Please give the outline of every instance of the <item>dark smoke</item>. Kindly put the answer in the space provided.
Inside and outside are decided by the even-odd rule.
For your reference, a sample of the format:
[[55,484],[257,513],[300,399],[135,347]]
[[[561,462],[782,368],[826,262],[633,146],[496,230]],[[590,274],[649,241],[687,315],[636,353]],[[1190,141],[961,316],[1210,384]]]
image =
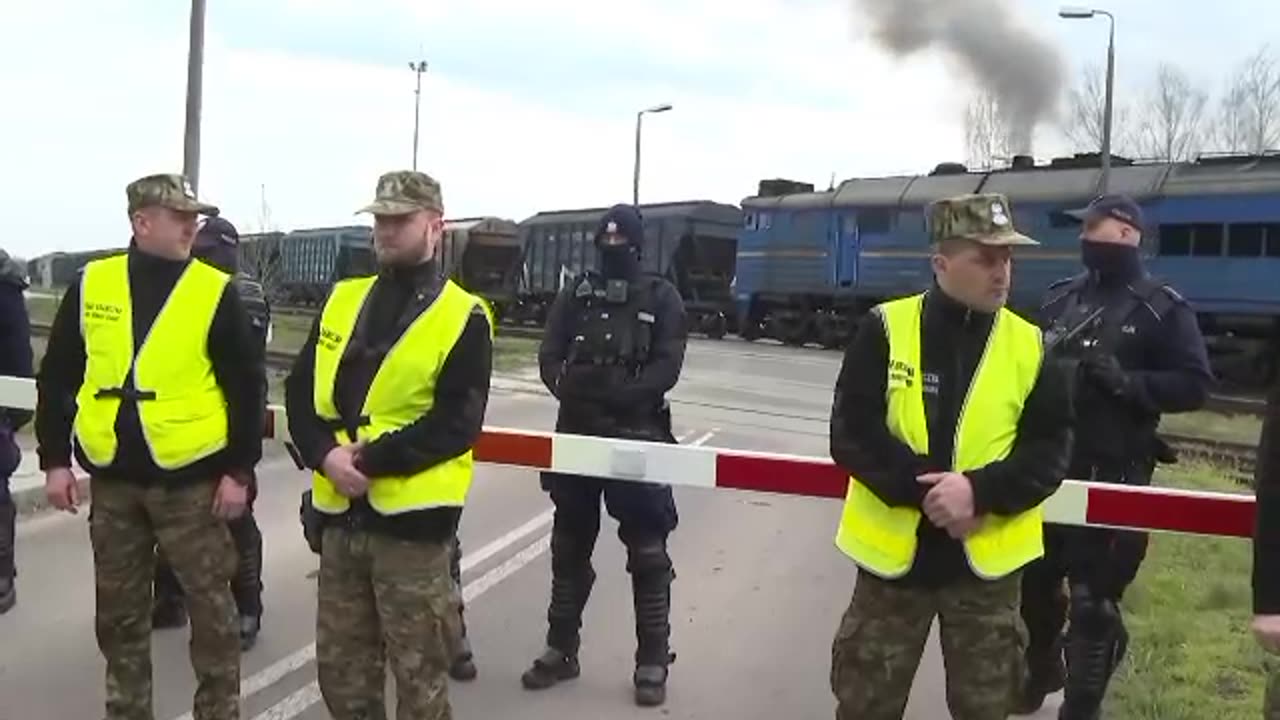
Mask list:
[[1004,123],[1009,131],[1012,149],[1019,154],[1030,154],[1033,130],[1039,121],[1051,117],[1059,97],[1063,77],[1062,60],[1054,47],[1017,24],[1017,19],[1005,0],[853,0],[855,14],[871,18],[874,27],[873,35],[880,44],[900,58],[934,46],[961,61],[983,89],[996,97]]

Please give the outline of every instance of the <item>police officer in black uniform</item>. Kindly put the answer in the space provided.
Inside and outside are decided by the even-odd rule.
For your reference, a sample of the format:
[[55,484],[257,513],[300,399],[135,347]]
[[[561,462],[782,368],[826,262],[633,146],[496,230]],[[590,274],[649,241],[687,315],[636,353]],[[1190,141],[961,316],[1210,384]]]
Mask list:
[[[28,286],[26,268],[0,249],[0,375],[29,378],[33,376],[33,355],[31,345],[29,321],[24,292]],[[10,478],[20,465],[21,453],[14,436],[19,429],[31,420],[33,414],[30,410],[0,409],[0,615],[8,612],[16,604],[15,563],[16,507],[12,499],[9,486]]]
[[[604,214],[595,237],[600,269],[579,275],[561,291],[550,310],[539,355],[541,378],[560,402],[557,432],[675,443],[665,394],[676,384],[682,367],[686,338],[684,306],[676,288],[662,277],[640,272],[644,227],[639,211],[631,205],[616,205]],[[638,645],[634,678],[636,704],[651,706],[664,703],[668,665],[675,659],[669,648],[670,587],[674,574],[666,540],[679,521],[670,486],[545,473],[541,481],[556,506],[551,543],[553,577],[548,615],[547,648],[521,678],[526,689],[542,689],[578,675],[581,616],[596,577],[590,560],[600,526],[600,497],[619,524],[618,534],[628,551],[627,567],[632,579]]]
[[[265,354],[271,319],[270,308],[261,283],[239,271],[239,235],[233,224],[218,216],[212,216],[198,231],[192,250],[193,256],[231,275],[241,299],[253,325],[253,335],[260,343],[260,361],[265,363]],[[228,524],[238,553],[237,570],[232,582],[232,589],[240,617],[240,634],[242,650],[249,650],[259,635],[262,610],[262,535],[253,513],[253,505],[257,495],[257,474],[251,478],[246,512]],[[182,588],[163,554],[157,549],[154,589],[153,628],[181,627],[186,621]]]
[[[1078,421],[1068,478],[1148,486],[1157,462],[1175,459],[1155,434],[1162,413],[1194,411],[1204,405],[1213,380],[1205,344],[1193,310],[1174,289],[1147,274],[1139,255],[1144,215],[1132,198],[1105,194],[1071,216],[1083,221],[1081,250],[1085,273],[1051,284],[1042,312],[1049,361],[1071,364]],[[1119,605],[1123,592],[1135,578],[1146,551],[1146,532],[1048,525],[1045,532],[1046,556],[1028,567],[1023,579],[1022,614],[1029,632],[1028,675],[1015,711],[1029,714],[1041,706],[1045,695],[1065,686],[1065,700],[1059,715],[1060,720],[1097,719],[1109,679],[1124,655],[1128,640]],[[1069,609],[1071,622],[1067,638],[1060,637]],[[1066,577],[1070,596],[1062,589]]]

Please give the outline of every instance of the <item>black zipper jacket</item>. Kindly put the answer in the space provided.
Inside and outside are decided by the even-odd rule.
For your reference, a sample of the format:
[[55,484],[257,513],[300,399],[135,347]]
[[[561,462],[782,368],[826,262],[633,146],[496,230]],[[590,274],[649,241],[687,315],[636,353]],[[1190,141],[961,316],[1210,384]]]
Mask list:
[[[488,320],[482,309],[476,308],[446,359],[436,382],[434,405],[421,417],[405,427],[385,435],[363,447],[356,467],[374,482],[381,476],[415,474],[470,450],[481,435],[488,397],[492,355]],[[335,378],[335,404],[343,417],[357,417],[384,356],[419,314],[435,300],[443,286],[434,261],[413,268],[386,270],[380,274],[362,311]],[[319,470],[327,453],[337,446],[332,430],[316,415],[313,400],[315,349],[319,327],[319,316],[286,381],[286,406],[290,432],[307,467]],[[365,498],[359,498],[345,515],[334,520],[407,540],[442,542],[454,537],[462,510],[454,508],[430,509],[383,517],[375,512]]]
[[1280,614],[1280,381],[1269,392],[1257,455],[1255,478],[1257,504],[1253,547],[1254,555],[1252,578],[1254,613],[1266,615]]
[[[250,320],[233,283],[228,283],[219,301],[208,336],[207,347],[215,378],[226,399],[229,441],[226,449],[186,467],[167,472],[156,465],[143,438],[136,403],[122,401],[115,425],[119,446],[114,460],[108,467],[95,467],[76,443],[74,457],[93,478],[141,483],[203,481],[229,474],[247,485],[262,454],[265,372],[260,351],[250,331]],[[57,311],[37,379],[39,399],[35,422],[40,468],[70,467],[73,451],[72,434],[76,395],[82,382],[86,363],[86,350],[80,327],[80,288],[78,282],[68,288]],[[167,299],[190,260],[176,261],[147,254],[131,242],[127,253],[135,354]]]
[[[886,332],[878,314],[868,314],[846,351],[836,387],[831,420],[831,455],[837,464],[857,477],[886,504],[920,508],[928,489],[915,478],[924,473],[950,470],[957,424],[963,402],[992,327],[993,315],[974,311],[948,297],[936,286],[926,294],[923,311],[921,357],[925,409],[930,442],[928,456],[917,455],[902,441],[893,436],[886,425],[886,386],[889,349]],[[1011,454],[1005,459],[966,473],[973,485],[975,513],[1017,514],[1037,505],[1055,492],[1065,474],[1071,446],[1072,406],[1065,378],[1057,365],[1046,361],[1026,401]],[[925,517],[919,523],[919,546],[913,567],[900,582],[937,588],[971,573],[961,544]]]

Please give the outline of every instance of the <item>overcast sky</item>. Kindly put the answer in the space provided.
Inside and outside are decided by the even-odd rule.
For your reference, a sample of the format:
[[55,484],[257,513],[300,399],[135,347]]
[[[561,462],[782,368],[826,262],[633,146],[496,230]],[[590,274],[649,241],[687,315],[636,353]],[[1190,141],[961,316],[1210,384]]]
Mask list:
[[[930,51],[897,60],[878,48],[850,0],[542,0],[210,0],[207,21],[200,194],[246,231],[258,226],[263,186],[273,225],[283,229],[368,222],[352,212],[370,199],[378,173],[411,165],[414,77],[407,62],[425,57],[419,166],[443,182],[447,216],[497,215],[520,220],[540,210],[602,206],[631,199],[634,111],[651,104],[672,102],[674,111],[645,118],[641,202],[700,199],[737,203],[763,178],[786,177],[826,186],[831,178],[926,171],[940,161],[964,159],[962,112],[974,88],[951,57]],[[128,240],[124,186],[142,174],[181,170],[189,3],[179,0],[9,0],[0,14],[0,224],[4,248],[16,255],[122,245]],[[1207,5],[1186,0],[1111,0],[1119,19],[1118,92],[1133,95],[1160,60],[1174,60],[1209,87],[1280,27],[1280,4],[1270,0],[1223,0]],[[1105,58],[1106,22],[1060,20],[1050,0],[1006,0],[1011,11],[1060,54],[1069,74]],[[1069,150],[1054,127],[1043,126],[1034,149],[1041,159]]]

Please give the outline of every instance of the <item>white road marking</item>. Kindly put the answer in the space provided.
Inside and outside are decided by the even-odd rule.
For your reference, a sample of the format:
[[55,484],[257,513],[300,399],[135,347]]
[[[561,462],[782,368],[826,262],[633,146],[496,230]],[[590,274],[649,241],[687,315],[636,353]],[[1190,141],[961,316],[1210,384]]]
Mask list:
[[[304,667],[315,659],[316,647],[311,643],[241,681],[240,698],[246,699],[275,684],[288,675]],[[548,548],[550,535],[545,534],[512,558],[473,581],[465,584],[463,589],[464,601],[477,597],[533,560]],[[465,553],[461,563],[461,572],[466,573],[552,521],[554,509],[549,509],[472,553]],[[319,700],[318,685],[314,682],[286,698],[258,717],[264,720],[290,720]],[[178,716],[175,720],[193,720],[192,712]],[[286,712],[289,707],[298,707],[292,714],[269,714]],[[303,700],[313,697],[307,692],[314,692],[314,697],[308,701]]]
[[715,436],[718,432],[720,428],[713,428],[712,430],[707,432],[689,444],[696,447],[703,445]]
[[317,682],[313,681],[302,688],[288,696],[264,712],[255,716],[252,720],[289,720],[299,715],[322,700],[322,698]]

